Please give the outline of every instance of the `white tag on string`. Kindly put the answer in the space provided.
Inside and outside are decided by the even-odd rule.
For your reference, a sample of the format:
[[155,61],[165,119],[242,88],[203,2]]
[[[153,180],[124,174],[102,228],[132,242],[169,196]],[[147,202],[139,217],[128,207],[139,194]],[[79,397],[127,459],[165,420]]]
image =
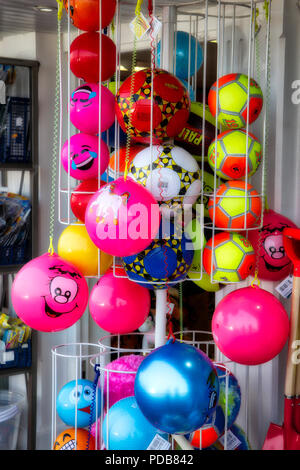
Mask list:
[[293,277],[294,276],[290,275],[284,279],[277,287],[276,285],[276,290],[282,297],[287,299],[288,298],[290,297],[292,293],[293,283]]
[[241,444],[242,443],[229,429],[227,432],[227,436],[223,435],[219,440],[223,447],[225,448],[225,440],[226,438],[227,446],[227,450],[234,450],[238,448]]
[[150,21],[150,28],[147,32],[147,35],[151,37],[152,36],[153,40],[157,36],[162,27],[162,23],[154,16],[152,18],[152,25]]
[[142,13],[141,13],[133,19],[129,25],[131,30],[138,40],[142,39],[149,30],[150,29],[150,25],[148,21]]
[[166,308],[166,313],[170,315],[172,315],[175,305],[176,304],[170,303],[169,302]]
[[149,445],[147,449],[148,450],[169,450],[171,446],[171,443],[170,443],[161,436],[158,434],[157,433]]

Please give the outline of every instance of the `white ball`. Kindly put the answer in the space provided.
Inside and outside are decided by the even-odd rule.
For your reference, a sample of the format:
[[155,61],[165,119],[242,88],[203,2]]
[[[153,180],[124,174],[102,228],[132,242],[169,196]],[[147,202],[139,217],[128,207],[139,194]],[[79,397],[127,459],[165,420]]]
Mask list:
[[198,197],[201,191],[200,169],[194,157],[185,150],[177,146],[169,145],[155,145],[147,148],[138,153],[131,163],[129,170],[129,175],[137,182],[142,184],[153,194],[157,201],[164,202],[173,207],[174,203],[187,204],[194,204]]

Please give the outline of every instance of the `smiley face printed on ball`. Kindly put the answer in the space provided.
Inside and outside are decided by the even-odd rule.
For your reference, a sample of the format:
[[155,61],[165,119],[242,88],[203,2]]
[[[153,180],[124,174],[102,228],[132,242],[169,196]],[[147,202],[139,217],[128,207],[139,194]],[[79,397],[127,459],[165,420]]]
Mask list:
[[77,426],[83,428],[96,421],[96,416],[99,417],[101,410],[101,393],[99,388],[94,392],[93,384],[91,381],[84,379],[79,379],[78,381],[74,380],[69,382],[62,387],[57,397],[56,406],[57,412],[62,421],[67,425],[71,426],[75,426],[76,420],[76,414],[77,416]]
[[[99,169],[99,159],[98,155],[99,149],[99,140],[96,136],[85,134],[76,134],[71,137],[70,141],[66,141],[62,149],[61,158],[62,164],[66,172],[70,174],[72,177],[81,181],[98,177]],[[109,159],[109,151],[107,146],[101,138],[100,143],[100,174],[104,173],[108,165]]]
[[47,253],[27,263],[18,273],[12,287],[12,301],[16,312],[23,322],[35,330],[47,332],[60,331],[72,326],[83,314],[87,305],[88,299],[88,287],[85,279],[75,266],[59,257],[55,254],[51,255]]
[[[115,116],[115,99],[113,94],[105,87],[102,84],[99,89],[99,85],[94,83],[85,83],[74,90],[70,98],[70,118],[73,125],[83,133],[92,134],[98,134],[100,128],[102,132],[108,129],[113,124]],[[101,102],[101,127],[99,124],[99,110],[100,100]],[[99,90],[101,90],[101,98],[99,95]]]

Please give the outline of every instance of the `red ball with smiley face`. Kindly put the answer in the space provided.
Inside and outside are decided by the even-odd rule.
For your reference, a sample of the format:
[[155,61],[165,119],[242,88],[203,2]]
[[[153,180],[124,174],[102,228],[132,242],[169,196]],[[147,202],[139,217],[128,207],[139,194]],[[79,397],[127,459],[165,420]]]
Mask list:
[[[93,83],[84,83],[74,90],[70,98],[70,118],[73,125],[83,133],[90,134],[98,134],[100,128],[102,133],[103,132],[110,128],[114,121],[115,117],[115,98],[111,91],[107,87]],[[99,112],[100,102],[101,100],[101,114]],[[101,124],[99,127],[99,113],[100,115]],[[100,96],[100,89],[101,91],[101,98]]]
[[[93,135],[78,133],[80,134],[73,135],[70,139],[66,141],[62,149],[61,156],[62,165],[66,172],[70,174],[73,178],[83,181],[88,179],[97,178],[100,169],[100,175],[104,173],[108,165],[110,156],[108,147],[104,141],[100,138],[100,146],[98,137]],[[100,163],[99,160],[99,147],[100,149]]]
[[13,306],[17,314],[25,324],[35,330],[45,332],[51,332],[60,331],[70,327],[80,319],[86,308],[88,300],[88,285],[83,275],[70,263],[64,260],[56,254],[52,254],[47,253],[30,261],[18,272],[13,283],[11,295]]
[[[288,227],[296,228],[296,225],[292,221],[280,214],[272,210],[266,210],[264,214],[263,223],[263,227],[259,230],[249,231],[248,238],[252,245],[259,259],[258,264],[258,274],[259,278],[265,280],[278,281],[283,279],[290,274],[292,267],[291,262],[285,253],[283,241],[283,230]],[[253,274],[254,274],[255,268],[254,266]]]

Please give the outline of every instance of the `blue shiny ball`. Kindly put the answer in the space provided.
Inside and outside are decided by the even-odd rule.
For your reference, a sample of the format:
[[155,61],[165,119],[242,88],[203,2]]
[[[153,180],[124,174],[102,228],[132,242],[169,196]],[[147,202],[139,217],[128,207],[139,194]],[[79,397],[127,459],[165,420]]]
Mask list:
[[[174,40],[174,49],[176,47],[176,70],[175,75],[179,78],[183,79],[187,79],[189,74],[189,54],[190,56],[190,76],[194,75],[196,70],[199,70],[203,62],[203,51],[201,46],[199,42],[192,34],[189,40],[189,33],[182,31],[177,31]],[[158,67],[160,67],[161,57],[161,42],[159,42],[157,49],[157,61]],[[196,46],[197,48],[197,64],[196,61]],[[175,63],[175,57],[174,60]]]
[[174,434],[185,434],[190,433],[200,428],[212,414],[217,404],[219,392],[219,383],[215,368],[211,360],[201,351],[190,345],[176,341],[169,340],[166,345],[156,349],[143,360],[137,372],[135,382],[135,396],[140,409],[153,426],[164,432]]
[[[196,101],[196,98],[194,90],[190,84],[189,94],[190,98],[190,99],[192,102]],[[178,77],[179,79],[186,89],[188,92],[188,82],[185,80]]]
[[[131,396],[130,397],[124,398],[115,403],[109,410],[108,414],[106,414],[102,427],[102,434],[106,450],[146,450],[154,438],[159,432],[144,416],[137,404],[135,397]],[[168,435],[161,436],[167,440]]]
[[77,389],[75,380],[69,382],[62,387],[57,397],[56,406],[57,412],[62,421],[69,426],[75,427],[76,415],[76,407],[77,409],[77,427],[83,428],[88,426],[91,422],[93,423],[96,419],[96,411],[99,418],[101,411],[101,393],[99,387],[97,387],[97,411],[96,408],[96,398],[94,402],[93,382],[85,379],[79,379],[77,382]]

